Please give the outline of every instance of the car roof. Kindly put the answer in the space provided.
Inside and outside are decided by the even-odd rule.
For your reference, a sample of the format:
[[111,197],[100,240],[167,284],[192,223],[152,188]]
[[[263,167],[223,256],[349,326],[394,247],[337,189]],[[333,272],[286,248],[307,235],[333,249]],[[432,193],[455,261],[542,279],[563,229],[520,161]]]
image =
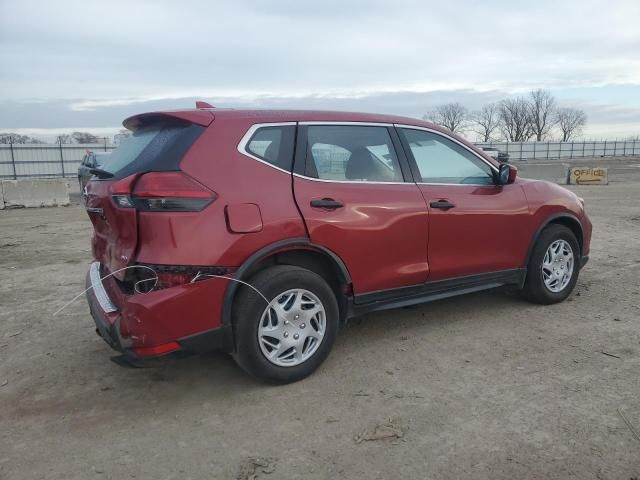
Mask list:
[[198,108],[141,113],[127,118],[123,121],[123,126],[131,130],[135,130],[148,121],[162,117],[168,117],[182,120],[202,126],[208,126],[216,120],[246,120],[248,124],[263,123],[302,122],[349,122],[372,123],[397,124],[428,128],[454,138],[476,152],[497,167],[495,161],[481,149],[445,128],[427,121],[409,117],[393,115],[357,112],[318,110],[270,109],[240,109],[212,108]]
[[150,117],[167,116],[181,119],[205,126],[210,124],[214,118],[223,119],[240,119],[249,120],[255,123],[304,122],[320,121],[377,123],[404,124],[425,127],[451,134],[449,130],[429,122],[415,118],[393,115],[358,112],[315,110],[274,109],[236,109],[214,108],[201,108],[197,109],[173,110],[143,113],[132,116],[124,120],[123,125],[128,128],[135,128],[138,121]]

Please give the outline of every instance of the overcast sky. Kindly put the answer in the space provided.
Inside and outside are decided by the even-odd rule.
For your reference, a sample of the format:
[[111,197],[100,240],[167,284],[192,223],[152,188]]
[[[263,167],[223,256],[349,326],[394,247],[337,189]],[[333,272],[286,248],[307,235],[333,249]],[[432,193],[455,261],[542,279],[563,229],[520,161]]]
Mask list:
[[439,103],[458,101],[471,108],[540,87],[551,90],[561,105],[584,108],[589,118],[585,137],[620,137],[640,134],[640,0],[547,0],[524,1],[502,0],[439,2],[392,0],[334,0],[134,1],[0,0],[0,131],[19,131],[43,134],[72,129],[114,132],[126,115],[149,110],[192,107],[194,99],[204,99],[218,106],[341,109],[390,113],[419,117]]

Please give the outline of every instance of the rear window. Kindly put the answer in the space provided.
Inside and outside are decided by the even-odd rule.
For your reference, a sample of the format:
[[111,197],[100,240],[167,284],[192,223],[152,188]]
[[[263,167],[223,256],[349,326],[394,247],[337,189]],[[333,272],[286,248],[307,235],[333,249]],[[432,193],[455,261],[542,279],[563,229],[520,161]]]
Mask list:
[[119,147],[112,152],[101,168],[114,174],[114,178],[122,178],[141,171],[165,171],[178,170],[180,161],[189,148],[203,131],[204,127],[190,124],[162,123],[157,123],[137,129],[130,137],[122,142]]

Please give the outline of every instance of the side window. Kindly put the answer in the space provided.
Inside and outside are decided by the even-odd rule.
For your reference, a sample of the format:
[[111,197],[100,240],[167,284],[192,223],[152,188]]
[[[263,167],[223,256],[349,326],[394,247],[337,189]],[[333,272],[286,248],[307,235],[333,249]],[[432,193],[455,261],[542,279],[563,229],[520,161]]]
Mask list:
[[246,146],[246,151],[259,158],[277,167],[287,171],[291,171],[293,157],[295,133],[295,126],[290,125],[284,126],[270,126],[258,128]]
[[441,135],[425,131],[412,129],[401,129],[417,165],[421,176],[424,183],[452,184],[493,184],[493,174],[490,166],[471,152],[454,142]]
[[326,125],[315,125],[307,127],[307,152],[305,174],[310,177],[328,180],[341,181],[368,182],[402,182],[403,178],[395,151],[388,131],[386,127],[368,126]]

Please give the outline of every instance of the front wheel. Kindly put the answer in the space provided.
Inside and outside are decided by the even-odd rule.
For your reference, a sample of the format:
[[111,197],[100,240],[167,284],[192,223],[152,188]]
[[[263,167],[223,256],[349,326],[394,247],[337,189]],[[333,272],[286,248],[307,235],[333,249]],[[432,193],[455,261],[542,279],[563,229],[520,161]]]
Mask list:
[[234,304],[233,319],[236,338],[235,360],[244,370],[265,381],[273,383],[288,383],[300,380],[315,371],[328,355],[336,336],[339,322],[339,312],[335,295],[323,278],[311,271],[296,266],[280,265],[264,269],[248,281],[260,294],[248,287],[242,287]]
[[552,224],[544,229],[535,245],[528,265],[526,281],[523,290],[525,297],[531,301],[542,304],[551,304],[565,300],[570,294],[576,285],[580,266],[580,248],[574,233],[568,228],[562,225]]

